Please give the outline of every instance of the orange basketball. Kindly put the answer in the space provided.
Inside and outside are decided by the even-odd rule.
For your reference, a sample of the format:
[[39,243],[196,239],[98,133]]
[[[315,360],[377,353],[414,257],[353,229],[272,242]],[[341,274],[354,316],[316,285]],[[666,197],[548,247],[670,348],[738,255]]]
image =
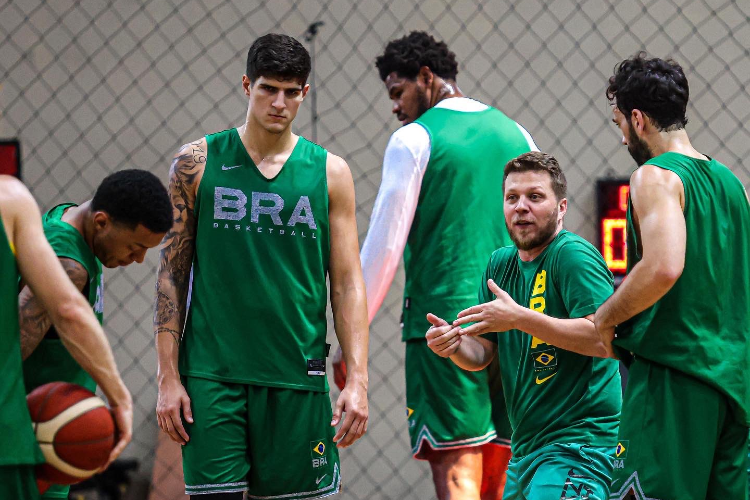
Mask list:
[[27,396],[27,402],[37,440],[45,457],[46,463],[37,468],[37,477],[42,480],[57,484],[71,484],[87,479],[106,463],[115,442],[115,425],[111,414],[105,403],[92,392],[78,385],[64,382],[54,382],[38,387]]

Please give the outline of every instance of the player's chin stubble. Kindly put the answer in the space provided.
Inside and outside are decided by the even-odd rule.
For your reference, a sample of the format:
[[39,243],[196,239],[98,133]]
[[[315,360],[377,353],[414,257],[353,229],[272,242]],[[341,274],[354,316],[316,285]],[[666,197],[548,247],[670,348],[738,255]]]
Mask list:
[[540,228],[536,235],[530,238],[522,239],[512,228],[508,227],[508,231],[512,241],[519,250],[528,251],[548,243],[552,236],[554,235],[557,228],[557,218],[559,210],[556,208],[544,225],[540,227]]

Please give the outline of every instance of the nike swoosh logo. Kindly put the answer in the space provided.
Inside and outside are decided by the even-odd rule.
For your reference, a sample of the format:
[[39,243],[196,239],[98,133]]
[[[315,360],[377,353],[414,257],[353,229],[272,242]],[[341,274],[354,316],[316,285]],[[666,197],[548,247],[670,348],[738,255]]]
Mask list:
[[325,474],[319,478],[316,479],[316,485],[320,485],[318,484],[328,475],[326,474]]
[[237,168],[243,166],[241,165],[229,166],[229,167],[222,165],[222,170],[229,170]]
[[541,379],[537,376],[536,379],[536,384],[538,385],[542,384],[548,380],[553,377],[557,374],[557,372],[553,373],[553,374]]

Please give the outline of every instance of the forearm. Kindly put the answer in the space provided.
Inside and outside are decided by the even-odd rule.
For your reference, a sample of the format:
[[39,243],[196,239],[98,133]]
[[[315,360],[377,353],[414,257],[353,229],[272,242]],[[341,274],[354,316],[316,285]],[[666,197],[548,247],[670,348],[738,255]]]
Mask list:
[[611,328],[622,323],[650,307],[665,295],[674,284],[677,278],[671,275],[665,275],[661,270],[645,261],[641,261],[635,266],[612,296],[597,311],[597,323],[600,328]]
[[94,380],[100,387],[112,405],[119,405],[123,406],[132,404],[131,397],[118,372],[111,348],[98,321],[92,312],[91,307],[82,295],[75,290],[58,308],[50,309],[50,316],[55,325],[61,340],[74,359]]
[[458,350],[449,357],[456,365],[465,370],[470,371],[480,371],[490,364],[496,353],[496,345],[487,340],[468,336],[462,336]]
[[178,362],[179,347],[183,333],[187,296],[188,281],[184,279],[177,278],[167,270],[160,269],[160,276],[157,282],[154,321],[154,331],[158,365],[157,370],[157,379],[159,383],[166,378],[179,378]]
[[51,326],[52,322],[43,305],[38,301],[27,287],[25,287],[19,295],[19,318],[21,349],[23,360],[27,359],[40,343]]
[[332,286],[331,295],[331,305],[333,312],[335,329],[347,368],[347,380],[357,380],[363,382],[366,388],[368,382],[367,365],[369,331],[366,313],[367,307],[365,289],[361,280],[351,280],[348,284],[338,287]]
[[524,307],[516,327],[522,331],[547,343],[566,350],[587,356],[608,357],[608,351],[595,327],[592,320],[585,318],[579,318],[561,319],[548,316]]

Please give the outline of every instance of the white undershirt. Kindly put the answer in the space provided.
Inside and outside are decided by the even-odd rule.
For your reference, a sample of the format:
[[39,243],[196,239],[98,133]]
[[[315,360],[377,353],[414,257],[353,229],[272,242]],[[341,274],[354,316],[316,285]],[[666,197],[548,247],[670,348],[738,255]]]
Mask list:
[[[361,259],[366,289],[369,321],[371,322],[382,304],[394,277],[406,243],[415,214],[423,177],[429,161],[431,144],[429,134],[423,126],[413,122],[392,133],[384,155],[381,183],[371,216],[367,235],[361,251]],[[486,110],[488,106],[473,99],[460,97],[441,100],[435,107],[464,112],[478,112]],[[539,151],[529,133],[517,123],[531,150]]]

